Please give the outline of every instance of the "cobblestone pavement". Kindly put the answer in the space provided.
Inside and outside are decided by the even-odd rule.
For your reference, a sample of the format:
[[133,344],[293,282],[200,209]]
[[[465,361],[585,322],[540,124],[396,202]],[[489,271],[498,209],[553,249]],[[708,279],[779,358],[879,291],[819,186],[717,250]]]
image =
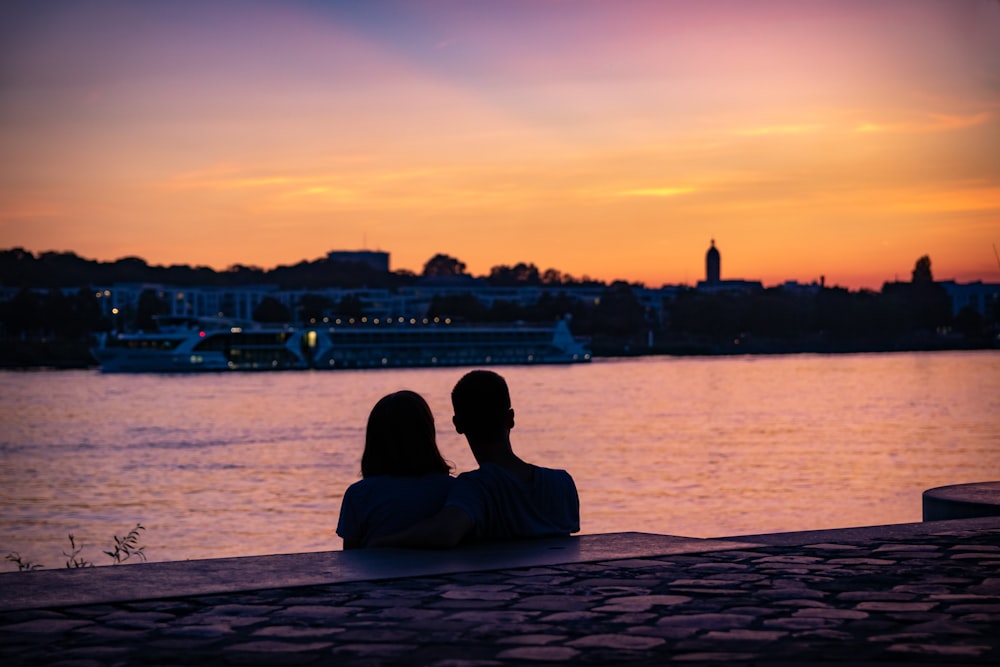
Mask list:
[[1000,523],[987,528],[914,536],[859,536],[802,545],[776,545],[701,553],[288,588],[249,592],[0,612],[0,665],[235,664],[437,665],[441,667],[560,663],[653,665],[673,661],[690,664],[804,664],[818,662],[928,664],[1000,664]]

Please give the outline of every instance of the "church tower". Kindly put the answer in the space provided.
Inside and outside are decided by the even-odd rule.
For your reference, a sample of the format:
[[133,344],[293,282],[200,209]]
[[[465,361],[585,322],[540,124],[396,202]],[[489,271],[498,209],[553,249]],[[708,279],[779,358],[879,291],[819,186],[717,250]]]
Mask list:
[[706,283],[711,284],[716,284],[720,282],[721,268],[721,259],[719,251],[715,247],[714,239],[711,239],[711,246],[707,252],[706,257]]

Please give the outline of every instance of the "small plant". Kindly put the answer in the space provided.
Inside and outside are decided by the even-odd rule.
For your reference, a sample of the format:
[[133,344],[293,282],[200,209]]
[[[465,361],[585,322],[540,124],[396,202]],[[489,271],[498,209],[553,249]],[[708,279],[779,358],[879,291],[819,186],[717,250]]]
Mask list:
[[145,562],[144,546],[138,546],[139,533],[145,529],[141,524],[137,524],[124,538],[119,538],[116,534],[113,539],[115,543],[112,551],[104,551],[104,553],[111,557],[114,564],[119,564],[126,561],[133,556],[137,556],[141,561]]
[[44,567],[41,564],[33,563],[22,558],[18,552],[11,552],[6,555],[5,559],[16,564],[18,568],[18,571],[30,571]]
[[80,548],[76,546],[74,536],[73,534],[69,534],[68,537],[70,544],[71,552],[67,554],[64,550],[63,555],[67,557],[66,566],[68,568],[73,568],[92,567],[93,563],[79,556],[79,555],[83,548],[81,544]]
[[[145,547],[139,545],[140,532],[146,529],[139,523],[123,537],[113,536],[114,544],[111,550],[102,552],[110,557],[113,564],[118,565],[135,556],[145,563],[146,557],[144,551]],[[66,568],[72,569],[79,568],[94,567],[94,563],[81,556],[84,545],[77,545],[74,534],[70,533],[68,537],[70,546],[69,552],[63,551],[63,554],[66,558]],[[19,571],[29,571],[43,568],[43,565],[25,559],[17,552],[10,552],[5,556],[5,560],[15,564]]]

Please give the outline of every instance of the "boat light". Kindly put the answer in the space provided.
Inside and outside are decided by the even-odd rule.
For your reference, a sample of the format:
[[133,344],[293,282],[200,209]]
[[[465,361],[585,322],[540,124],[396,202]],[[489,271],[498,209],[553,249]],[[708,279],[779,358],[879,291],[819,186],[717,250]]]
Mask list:
[[206,332],[204,331],[200,331],[199,333],[199,337],[203,338],[206,336]]

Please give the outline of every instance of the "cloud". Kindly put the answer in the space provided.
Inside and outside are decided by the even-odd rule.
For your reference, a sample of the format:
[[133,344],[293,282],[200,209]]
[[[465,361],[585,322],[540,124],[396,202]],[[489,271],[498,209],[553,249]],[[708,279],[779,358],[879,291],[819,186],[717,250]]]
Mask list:
[[624,190],[615,193],[616,196],[623,197],[671,197],[694,193],[698,189],[691,187],[659,187],[655,188],[644,188]]
[[981,112],[973,115],[938,114],[928,113],[923,119],[915,121],[882,123],[868,122],[855,127],[854,131],[860,133],[901,133],[918,134],[946,132],[987,124],[993,117],[990,112]]
[[774,135],[797,134],[812,133],[820,131],[827,127],[822,124],[803,124],[799,125],[782,125],[751,128],[740,130],[736,130],[734,134],[745,136],[755,136]]

